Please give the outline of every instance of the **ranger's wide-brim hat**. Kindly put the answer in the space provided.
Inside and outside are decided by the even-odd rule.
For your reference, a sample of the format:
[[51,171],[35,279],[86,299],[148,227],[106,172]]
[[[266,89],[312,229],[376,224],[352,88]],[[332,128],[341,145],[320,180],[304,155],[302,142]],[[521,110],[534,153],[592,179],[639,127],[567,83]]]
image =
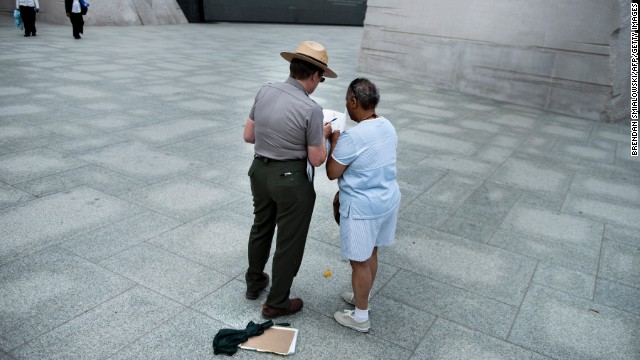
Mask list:
[[336,78],[337,74],[328,67],[328,56],[325,47],[320,43],[313,41],[304,41],[299,44],[294,53],[290,52],[281,52],[282,57],[289,62],[293,59],[299,59],[308,62],[321,68],[324,72],[324,77]]

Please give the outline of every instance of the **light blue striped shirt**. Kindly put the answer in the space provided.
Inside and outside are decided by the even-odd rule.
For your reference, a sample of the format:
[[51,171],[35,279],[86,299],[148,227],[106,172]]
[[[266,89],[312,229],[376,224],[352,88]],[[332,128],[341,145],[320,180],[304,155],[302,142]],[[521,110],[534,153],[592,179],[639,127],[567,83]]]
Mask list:
[[340,212],[342,216],[358,219],[374,219],[385,215],[394,209],[399,202],[401,197],[399,187],[396,180],[397,174],[396,166],[397,148],[398,141],[395,129],[387,119],[381,117],[376,119],[363,121],[354,127],[343,132],[339,138],[332,156],[339,163],[348,167],[338,181],[340,192]]

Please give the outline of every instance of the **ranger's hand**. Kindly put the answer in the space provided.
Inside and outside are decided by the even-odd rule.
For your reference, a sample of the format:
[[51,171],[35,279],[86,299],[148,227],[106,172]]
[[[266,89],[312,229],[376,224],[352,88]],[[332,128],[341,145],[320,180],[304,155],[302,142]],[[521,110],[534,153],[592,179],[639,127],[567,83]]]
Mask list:
[[324,122],[323,132],[323,136],[325,139],[329,137],[332,131],[331,123],[329,122],[325,123]]

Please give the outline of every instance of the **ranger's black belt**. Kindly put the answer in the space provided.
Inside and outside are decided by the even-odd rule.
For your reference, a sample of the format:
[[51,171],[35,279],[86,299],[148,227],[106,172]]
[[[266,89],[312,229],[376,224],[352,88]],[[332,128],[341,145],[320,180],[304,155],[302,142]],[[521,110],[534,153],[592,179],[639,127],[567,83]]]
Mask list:
[[307,160],[304,158],[300,159],[285,159],[281,160],[277,159],[273,159],[259,155],[254,155],[254,158],[264,162],[266,163],[273,162],[283,162],[298,161]]

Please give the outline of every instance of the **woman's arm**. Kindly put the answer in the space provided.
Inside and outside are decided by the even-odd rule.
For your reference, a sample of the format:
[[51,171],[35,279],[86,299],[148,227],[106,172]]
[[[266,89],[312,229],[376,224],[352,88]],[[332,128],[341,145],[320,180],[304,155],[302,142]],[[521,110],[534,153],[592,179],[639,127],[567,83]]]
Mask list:
[[331,133],[330,138],[330,142],[331,144],[327,160],[326,166],[326,170],[327,176],[330,180],[334,180],[338,178],[343,174],[347,167],[347,165],[343,165],[337,162],[332,156],[334,150],[340,136],[340,131],[336,131]]

